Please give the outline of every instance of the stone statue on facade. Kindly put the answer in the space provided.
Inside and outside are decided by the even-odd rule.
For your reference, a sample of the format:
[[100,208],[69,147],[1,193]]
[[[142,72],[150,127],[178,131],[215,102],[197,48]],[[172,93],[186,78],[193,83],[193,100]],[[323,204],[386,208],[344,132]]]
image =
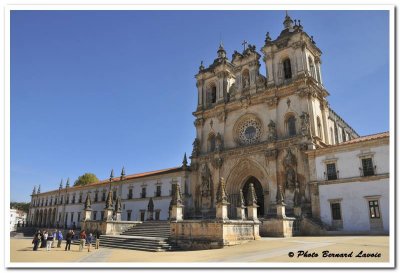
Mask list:
[[300,184],[296,183],[294,194],[293,201],[295,207],[296,207],[300,206],[301,202],[301,198],[299,185]]
[[268,125],[268,139],[269,141],[273,141],[277,139],[277,134],[276,125],[274,121],[272,120],[271,119]]
[[217,198],[217,202],[223,204],[227,204],[228,202],[228,198],[226,192],[226,187],[224,178],[221,177],[219,181],[216,197]]
[[216,137],[215,142],[216,151],[219,152],[223,150],[223,144],[222,137],[220,133],[217,133]]
[[301,134],[304,136],[308,136],[310,133],[310,125],[309,114],[305,112],[303,112],[301,116],[300,114],[301,124]]
[[294,188],[297,182],[297,177],[296,168],[297,164],[296,159],[291,150],[290,148],[289,150],[288,148],[286,157],[284,159],[283,164],[285,168],[286,188]]
[[200,142],[198,138],[195,138],[195,139],[192,145],[193,145],[192,157],[193,156],[198,156],[200,153]]
[[276,199],[276,203],[279,205],[285,205],[285,201],[284,203],[285,198],[284,191],[282,185],[278,185],[277,190]]
[[211,192],[211,187],[212,177],[209,169],[207,165],[208,164],[204,164],[201,173],[201,194],[203,197],[207,197],[210,196]]

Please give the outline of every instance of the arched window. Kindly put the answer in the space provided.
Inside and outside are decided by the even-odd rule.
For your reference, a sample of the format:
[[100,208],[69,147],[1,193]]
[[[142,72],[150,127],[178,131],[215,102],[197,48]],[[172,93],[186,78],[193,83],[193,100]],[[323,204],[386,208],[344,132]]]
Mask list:
[[315,68],[314,63],[311,57],[309,57],[308,60],[309,64],[309,68],[311,76],[316,79],[315,74]]
[[296,121],[295,117],[291,115],[291,116],[288,117],[286,123],[287,128],[288,136],[295,136],[296,134]]
[[215,150],[216,143],[215,138],[215,134],[211,133],[213,134],[210,134],[208,139],[209,149],[210,152],[214,152]]
[[321,118],[317,117],[317,129],[318,133],[317,131],[319,137],[322,139],[322,131],[320,119]]
[[287,58],[283,61],[284,77],[286,79],[291,79],[292,77],[291,63],[289,58]]

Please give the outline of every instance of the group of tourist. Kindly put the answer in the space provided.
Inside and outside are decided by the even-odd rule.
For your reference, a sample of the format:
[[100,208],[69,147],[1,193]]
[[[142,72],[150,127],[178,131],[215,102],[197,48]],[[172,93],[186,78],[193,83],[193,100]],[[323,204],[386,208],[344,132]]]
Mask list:
[[[63,234],[61,230],[56,230],[52,232],[38,230],[35,234],[32,242],[33,246],[33,251],[37,251],[40,245],[40,248],[46,248],[46,252],[52,250],[50,249],[55,247],[55,242],[57,239],[57,248],[61,248],[62,241],[64,238]],[[101,233],[98,231],[96,231],[94,237],[92,233],[86,234],[85,230],[82,230],[79,234],[80,243],[79,247],[79,251],[83,250],[86,243],[88,248],[88,252],[90,252],[91,245],[95,242],[95,249],[99,249],[100,241],[100,237]],[[65,251],[70,251],[72,241],[73,241],[75,234],[74,230],[70,229],[65,235],[66,244],[65,247]]]

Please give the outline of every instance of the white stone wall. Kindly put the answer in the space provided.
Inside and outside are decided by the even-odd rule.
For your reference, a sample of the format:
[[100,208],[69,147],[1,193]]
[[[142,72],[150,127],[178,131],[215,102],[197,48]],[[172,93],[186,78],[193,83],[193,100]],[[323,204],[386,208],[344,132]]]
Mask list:
[[364,231],[370,231],[370,226],[368,202],[365,196],[380,196],[379,200],[380,210],[383,227],[385,232],[389,232],[389,179],[383,179],[375,181],[343,183],[339,184],[321,185],[319,188],[321,219],[326,224],[331,225],[332,219],[330,204],[329,199],[341,199],[341,208],[343,224],[343,231],[349,231],[353,232]]
[[359,168],[362,167],[361,162],[360,155],[366,155],[370,154],[372,157],[373,164],[376,165],[376,170],[377,174],[382,174],[389,173],[389,145],[384,145],[380,146],[360,149],[352,149],[348,151],[334,152],[328,153],[322,156],[317,156],[315,161],[316,163],[316,168],[317,180],[325,180],[324,172],[326,172],[326,160],[336,160],[336,169],[339,170],[339,178],[347,178],[356,177],[360,176],[360,172]]

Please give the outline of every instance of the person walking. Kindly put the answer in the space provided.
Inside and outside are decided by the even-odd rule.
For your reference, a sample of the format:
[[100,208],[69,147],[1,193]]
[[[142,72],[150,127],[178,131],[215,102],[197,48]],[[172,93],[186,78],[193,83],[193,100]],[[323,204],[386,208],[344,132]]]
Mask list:
[[40,248],[44,248],[46,247],[46,243],[44,237],[44,231],[39,231],[39,235],[40,241],[41,243]]
[[53,234],[50,232],[49,232],[47,237],[46,250],[46,251],[50,251],[51,249],[51,247],[53,243]]
[[38,249],[39,243],[40,241],[39,236],[39,232],[36,232],[35,234],[32,242],[34,246],[33,247],[33,251],[37,251]]
[[95,245],[95,249],[99,249],[100,241],[101,232],[98,230],[97,230],[95,235],[96,237]]
[[65,251],[70,250],[72,238],[73,235],[72,230],[68,230],[70,231],[66,234],[66,242]]
[[88,252],[90,252],[91,245],[93,240],[93,236],[91,232],[88,237],[87,235],[86,241],[88,248]]
[[56,229],[53,233],[53,238],[51,246],[51,248],[54,248],[55,247],[55,243],[57,236],[57,231]]
[[82,251],[84,247],[87,235],[86,237],[86,235],[85,230],[82,230],[80,234],[80,244],[79,251]]
[[61,248],[61,244],[63,239],[63,235],[60,229],[57,234],[57,238],[58,242],[57,244],[57,248]]

